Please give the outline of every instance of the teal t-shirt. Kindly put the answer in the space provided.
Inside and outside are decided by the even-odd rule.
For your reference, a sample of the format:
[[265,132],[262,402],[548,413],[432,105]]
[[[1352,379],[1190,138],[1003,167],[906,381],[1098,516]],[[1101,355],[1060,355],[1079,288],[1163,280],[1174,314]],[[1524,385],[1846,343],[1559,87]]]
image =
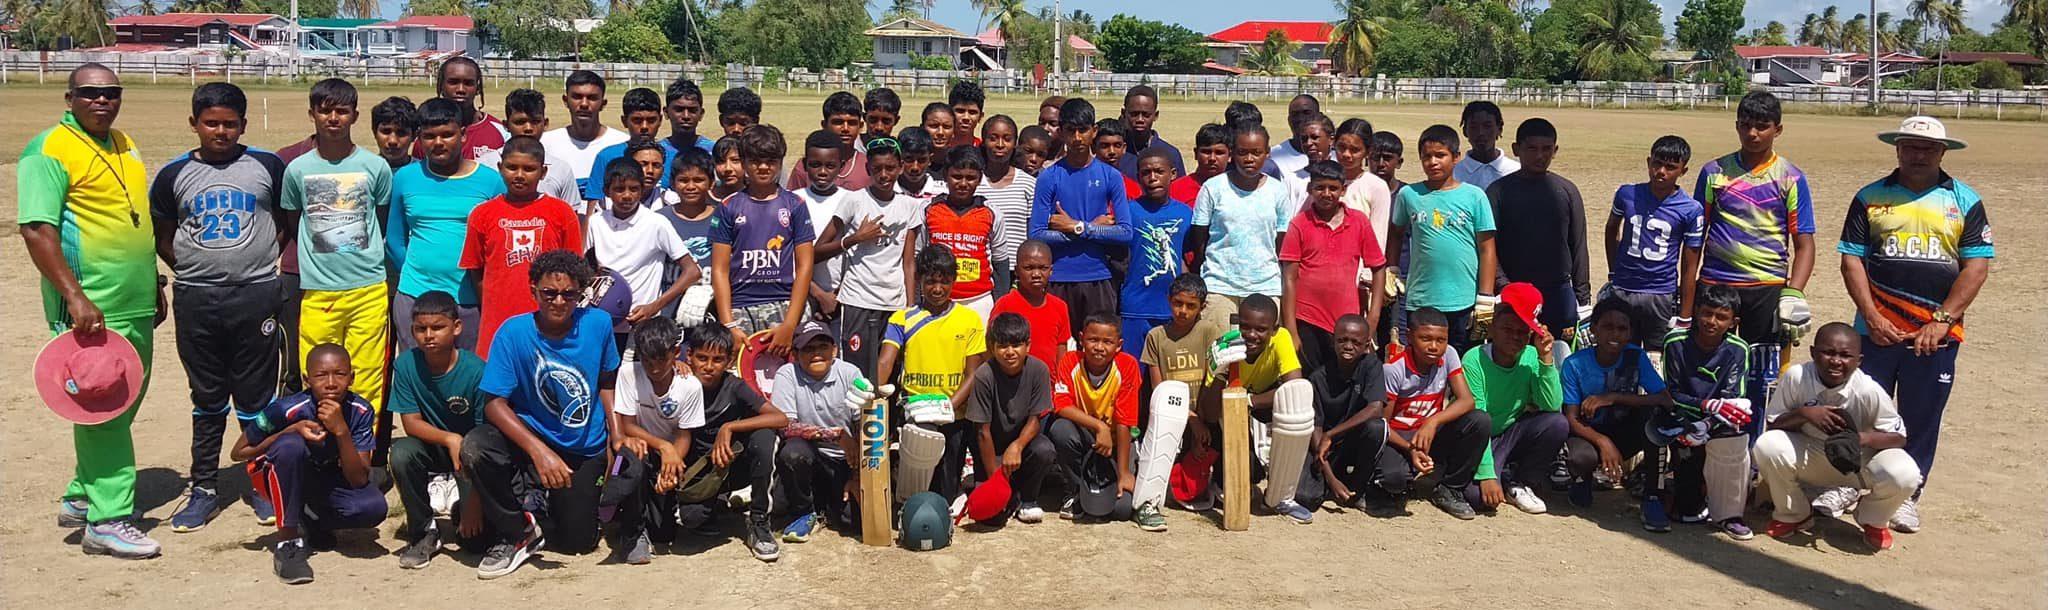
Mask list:
[[[1491,358],[1491,344],[1481,344],[1470,349],[1461,356],[1466,381],[1475,398],[1475,409],[1487,413],[1492,421],[1491,435],[1498,436],[1517,421],[1522,414],[1534,412],[1558,412],[1562,404],[1562,389],[1559,368],[1554,364],[1543,364],[1534,346],[1525,346],[1513,367],[1501,367]],[[1484,480],[1497,478],[1491,448],[1492,443],[1487,443],[1474,478]]]
[[417,347],[393,359],[389,405],[392,412],[398,414],[418,413],[437,428],[456,434],[465,434],[484,419],[483,410],[487,397],[479,388],[485,361],[469,351],[457,349],[455,364],[446,374],[431,376],[424,355]]
[[1484,191],[1475,186],[1462,183],[1451,189],[1432,191],[1426,184],[1417,182],[1405,185],[1397,195],[1391,221],[1408,231],[1410,262],[1407,268],[1407,309],[1431,308],[1450,313],[1474,307],[1477,291],[1478,258],[1476,244],[1480,233],[1495,231],[1495,226],[1490,203]]
[[458,266],[464,247],[470,212],[481,204],[505,193],[504,181],[496,170],[480,165],[463,175],[445,176],[432,172],[424,161],[417,161],[395,171],[392,181],[387,246],[391,262],[400,265],[398,292],[415,298],[429,291],[443,291],[455,297],[460,304],[474,305],[479,303],[478,289],[474,281],[466,281],[465,271]]
[[331,162],[314,151],[300,156],[286,167],[281,205],[284,209],[302,212],[298,243],[302,290],[340,291],[356,289],[386,280],[384,235],[376,210],[390,199],[393,174],[387,162],[375,153],[359,147],[349,156],[338,162]]

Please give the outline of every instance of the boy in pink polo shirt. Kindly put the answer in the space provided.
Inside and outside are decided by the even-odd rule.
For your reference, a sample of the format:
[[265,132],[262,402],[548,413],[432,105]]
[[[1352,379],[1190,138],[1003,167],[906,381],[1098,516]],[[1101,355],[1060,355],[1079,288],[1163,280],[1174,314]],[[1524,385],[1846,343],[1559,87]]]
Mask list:
[[1374,270],[1374,285],[1379,285],[1385,262],[1384,252],[1365,213],[1344,205],[1341,200],[1346,188],[1342,167],[1337,162],[1325,160],[1311,163],[1308,168],[1307,204],[1292,219],[1284,232],[1278,257],[1282,265],[1282,322],[1299,341],[1303,370],[1312,371],[1335,360],[1336,354],[1333,330],[1338,317],[1363,313],[1370,328],[1378,324],[1379,302],[1354,282],[1326,281],[1333,277],[1356,277],[1361,267]]

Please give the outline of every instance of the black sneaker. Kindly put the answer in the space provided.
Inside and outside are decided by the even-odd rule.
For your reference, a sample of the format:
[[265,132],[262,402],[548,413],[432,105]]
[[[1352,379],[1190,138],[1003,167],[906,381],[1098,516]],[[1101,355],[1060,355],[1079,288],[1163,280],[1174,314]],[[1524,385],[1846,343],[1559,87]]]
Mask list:
[[329,551],[337,548],[338,542],[335,532],[309,520],[301,529],[307,547],[316,551]]
[[399,555],[400,567],[406,569],[420,569],[426,567],[440,550],[441,542],[438,530],[430,527],[424,534],[403,549]]
[[1367,515],[1377,518],[1392,518],[1400,516],[1406,512],[1406,498],[1389,493],[1374,487],[1360,494],[1358,499],[1354,503],[1354,507],[1364,511]]
[[770,527],[768,521],[764,518],[750,518],[747,530],[747,544],[750,551],[756,559],[766,562],[773,562],[779,558],[779,545],[778,536]]
[[529,512],[527,530],[517,542],[495,544],[487,550],[484,557],[479,561],[477,574],[479,579],[484,580],[494,579],[510,574],[534,555],[538,553],[545,544],[541,531]]
[[293,585],[309,583],[314,580],[314,574],[308,562],[308,552],[304,540],[295,538],[277,543],[273,548],[273,572],[283,583]]
[[1433,505],[1448,514],[1461,520],[1470,520],[1476,518],[1477,514],[1462,492],[1443,485],[1438,485],[1430,500]]

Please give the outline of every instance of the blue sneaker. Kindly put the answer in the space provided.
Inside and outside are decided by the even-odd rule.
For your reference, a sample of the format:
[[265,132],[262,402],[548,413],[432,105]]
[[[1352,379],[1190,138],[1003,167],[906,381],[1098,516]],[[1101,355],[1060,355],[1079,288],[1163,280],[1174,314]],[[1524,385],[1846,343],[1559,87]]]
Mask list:
[[161,547],[157,542],[144,534],[128,520],[119,520],[89,525],[83,530],[81,545],[83,552],[89,555],[107,555],[124,559],[148,559],[160,555]]
[[1644,529],[1651,532],[1665,533],[1671,531],[1671,521],[1661,499],[1654,495],[1646,495],[1641,503],[1643,525]]
[[782,542],[799,543],[807,542],[814,530],[819,517],[814,513],[808,513],[800,516],[783,528],[780,535]]
[[204,528],[219,511],[216,493],[212,490],[193,486],[190,491],[184,506],[171,517],[170,524],[173,532],[182,533],[194,532]]
[[1570,485],[1568,491],[1568,500],[1574,506],[1582,509],[1590,507],[1593,501],[1593,482],[1588,478],[1573,481]]
[[1287,500],[1281,502],[1273,508],[1275,512],[1286,517],[1296,524],[1306,525],[1313,523],[1313,514],[1309,509],[1292,500]]
[[275,525],[277,517],[275,509],[271,502],[262,495],[251,492],[245,498],[255,514],[257,523],[266,526]]
[[60,499],[58,522],[59,527],[73,529],[86,527],[89,523],[88,516],[90,506],[86,499]]

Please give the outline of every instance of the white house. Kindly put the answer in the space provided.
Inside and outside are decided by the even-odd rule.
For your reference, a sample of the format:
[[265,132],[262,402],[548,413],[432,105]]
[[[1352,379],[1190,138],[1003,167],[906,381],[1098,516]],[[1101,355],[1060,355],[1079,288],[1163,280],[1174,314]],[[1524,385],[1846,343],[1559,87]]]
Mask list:
[[975,47],[975,38],[943,25],[924,19],[906,17],[894,20],[866,31],[865,35],[874,40],[874,68],[899,69],[911,67],[911,59],[916,56],[937,56],[946,58],[949,64],[957,67],[961,49]]
[[1841,80],[1828,61],[1833,54],[1825,49],[1811,46],[1736,46],[1734,50],[1751,76],[1751,83],[1774,85],[1837,85]]
[[362,27],[369,55],[395,55],[427,52],[454,53],[459,52],[474,57],[483,57],[482,43],[474,32],[474,20],[468,16],[421,16],[417,15]]

